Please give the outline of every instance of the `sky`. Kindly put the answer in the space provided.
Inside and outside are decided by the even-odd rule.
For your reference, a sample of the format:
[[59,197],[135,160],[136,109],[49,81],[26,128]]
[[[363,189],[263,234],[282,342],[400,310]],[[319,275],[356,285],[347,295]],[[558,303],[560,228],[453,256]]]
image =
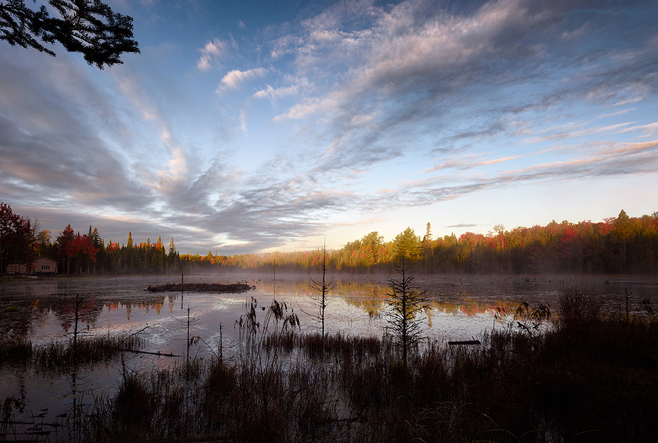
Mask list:
[[389,241],[409,226],[422,236],[429,221],[434,238],[470,231],[487,235],[499,223],[507,229],[558,222],[601,221],[622,211],[635,218],[658,210],[658,1],[551,1],[310,1],[110,0],[112,10],[132,17],[141,53],[122,55],[123,64],[100,70],[54,44],[56,57],[0,42],[0,200],[57,236],[68,225],[83,234],[95,226],[105,241],[125,243],[130,231],[135,242],[173,239],[178,252],[223,255],[318,249],[336,249],[375,230]]

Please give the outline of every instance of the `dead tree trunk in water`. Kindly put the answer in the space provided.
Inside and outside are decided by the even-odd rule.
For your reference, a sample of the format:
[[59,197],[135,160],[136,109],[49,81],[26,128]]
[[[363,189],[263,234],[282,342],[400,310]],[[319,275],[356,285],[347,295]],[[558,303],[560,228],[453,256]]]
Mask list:
[[326,272],[327,268],[326,257],[326,246],[323,244],[323,255],[321,267],[322,273],[322,279],[321,283],[310,277],[310,284],[311,288],[319,292],[321,294],[317,296],[310,296],[314,305],[318,308],[317,314],[307,314],[314,318],[321,323],[321,328],[322,348],[324,353],[325,345],[325,315],[327,304],[327,297],[331,283],[326,281]]

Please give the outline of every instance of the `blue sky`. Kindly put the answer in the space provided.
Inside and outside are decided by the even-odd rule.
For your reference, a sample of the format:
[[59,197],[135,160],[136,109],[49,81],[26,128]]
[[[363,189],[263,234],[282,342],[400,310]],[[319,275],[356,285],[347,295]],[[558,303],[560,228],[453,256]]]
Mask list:
[[389,240],[409,226],[422,236],[429,221],[435,237],[468,231],[486,234],[498,223],[509,229],[558,221],[599,221],[625,210],[631,217],[658,212],[658,3],[618,1],[408,1],[393,3],[366,1],[113,1],[108,2],[115,11],[132,16],[141,54],[123,55],[124,64],[100,71],[55,45],[56,57],[0,42],[0,199],[57,235],[68,224],[83,233],[94,225],[105,240],[125,242],[130,230],[135,241],[173,238],[180,253],[250,253],[314,249],[323,244],[335,249],[374,230]]

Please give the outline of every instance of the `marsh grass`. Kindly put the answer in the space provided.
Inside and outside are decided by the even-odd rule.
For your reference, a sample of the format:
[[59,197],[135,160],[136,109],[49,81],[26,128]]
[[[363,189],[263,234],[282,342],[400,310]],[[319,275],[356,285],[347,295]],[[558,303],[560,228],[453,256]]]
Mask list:
[[0,341],[0,362],[4,363],[7,362],[23,362],[29,360],[32,356],[32,350],[33,350],[31,341],[24,339],[20,339],[18,340],[6,340]]
[[65,369],[77,365],[111,360],[119,355],[126,349],[135,350],[142,348],[144,340],[137,335],[98,335],[78,338],[76,342],[72,340],[56,341],[45,345],[33,347],[32,354],[35,367],[42,369]]
[[553,318],[554,327],[531,333],[522,328],[504,328],[483,333],[481,346],[452,346],[436,342],[412,350],[405,365],[394,341],[372,337],[355,337],[338,334],[326,336],[323,344],[321,334],[301,334],[298,329],[283,326],[284,315],[264,326],[244,317],[242,335],[247,345],[232,359],[214,358],[196,361],[194,378],[185,366],[137,374],[125,369],[116,394],[99,396],[84,414],[84,426],[75,441],[186,441],[287,442],[329,441],[354,442],[471,442],[591,442],[656,441],[655,419],[658,415],[658,323],[650,318],[605,318],[595,297],[577,289],[564,294]]
[[49,343],[42,345],[34,345],[28,340],[10,340],[0,341],[0,363],[12,363],[31,364],[34,368],[43,370],[50,369],[67,369],[77,365],[111,360],[127,349],[136,350],[143,346],[144,340],[137,335],[118,335],[114,336],[104,335],[81,337],[75,342],[69,339]]
[[511,329],[493,331],[484,335],[480,347],[453,347],[435,343],[412,355],[407,365],[402,364],[393,346],[380,340],[328,335],[323,356],[320,337],[297,334],[293,341],[297,353],[308,356],[291,362],[281,357],[286,353],[272,349],[258,358],[246,356],[229,361],[211,360],[200,363],[200,375],[194,380],[186,379],[184,370],[174,368],[143,375],[133,374],[124,377],[116,396],[99,398],[87,416],[95,418],[88,423],[83,441],[258,441],[285,442],[320,441],[435,441],[565,442],[570,441],[653,441],[654,418],[658,412],[654,395],[658,390],[656,324],[638,320],[623,322],[602,319],[573,335],[565,325],[543,333],[539,338]]

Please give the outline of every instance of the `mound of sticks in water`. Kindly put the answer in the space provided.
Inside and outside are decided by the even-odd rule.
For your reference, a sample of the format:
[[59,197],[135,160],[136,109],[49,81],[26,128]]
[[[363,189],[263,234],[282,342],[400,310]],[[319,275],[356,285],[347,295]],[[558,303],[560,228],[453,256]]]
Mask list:
[[166,283],[168,284],[153,286],[149,286],[144,290],[152,292],[180,291],[197,292],[233,293],[239,293],[254,289],[256,288],[245,283],[224,284],[216,283],[187,283],[183,284],[177,283]]

